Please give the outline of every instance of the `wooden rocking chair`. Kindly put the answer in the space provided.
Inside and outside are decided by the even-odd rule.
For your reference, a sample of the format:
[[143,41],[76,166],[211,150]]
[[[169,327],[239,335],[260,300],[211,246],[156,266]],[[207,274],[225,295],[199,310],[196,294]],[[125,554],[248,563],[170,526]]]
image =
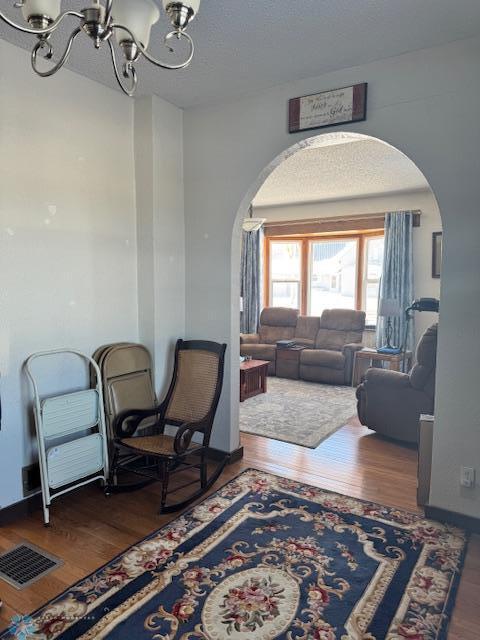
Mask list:
[[[189,341],[177,340],[173,376],[165,400],[151,409],[127,409],[117,416],[113,424],[114,438],[110,480],[105,494],[135,490],[155,481],[163,482],[159,513],[167,513],[181,509],[204,494],[219,477],[230,457],[227,453],[209,478],[206,458],[214,419],[222,388],[226,345],[207,341]],[[166,504],[169,492],[169,482],[171,474],[188,469],[199,469],[199,478],[175,488],[174,492],[199,482],[200,488],[188,497],[170,505]],[[127,484],[118,482],[119,470],[131,472],[142,477],[143,481]],[[174,436],[165,434],[165,428],[168,424],[178,428]],[[139,435],[135,435],[141,424],[148,419],[149,427]],[[152,417],[155,421],[151,426]]]

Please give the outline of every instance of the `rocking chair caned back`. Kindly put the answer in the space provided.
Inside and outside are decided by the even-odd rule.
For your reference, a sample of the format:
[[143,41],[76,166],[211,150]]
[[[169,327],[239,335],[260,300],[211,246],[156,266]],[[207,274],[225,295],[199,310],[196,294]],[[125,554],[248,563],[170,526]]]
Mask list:
[[226,345],[210,341],[194,340],[186,341],[179,339],[176,344],[173,375],[171,383],[163,403],[159,406],[161,421],[165,424],[170,424],[182,426],[189,425],[196,425],[196,430],[204,432],[203,445],[208,446],[212,427],[223,384],[224,362]]
[[184,349],[180,347],[178,351],[178,364],[175,379],[175,384],[171,394],[165,414],[166,422],[198,422],[204,420],[211,409],[217,387],[220,363],[219,354],[201,349]]

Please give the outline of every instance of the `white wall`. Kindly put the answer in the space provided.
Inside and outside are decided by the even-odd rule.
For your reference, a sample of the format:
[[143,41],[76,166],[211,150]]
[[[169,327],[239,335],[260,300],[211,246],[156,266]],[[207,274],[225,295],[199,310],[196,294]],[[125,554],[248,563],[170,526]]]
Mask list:
[[[20,368],[25,356],[37,349],[70,344],[88,352],[102,342],[138,338],[138,310],[143,335],[154,342],[164,339],[156,360],[182,331],[182,159],[176,152],[181,139],[181,113],[158,100],[140,109],[136,124],[142,120],[141,109],[149,110],[154,141],[145,150],[155,163],[143,184],[141,164],[134,168],[133,103],[114,92],[66,70],[50,80],[37,80],[30,70],[27,53],[0,41],[0,210],[2,301],[0,336],[1,387],[4,415],[0,441],[0,505],[22,498],[20,468],[32,458],[26,408],[28,393]],[[480,39],[474,38],[276,87],[235,102],[193,109],[184,115],[186,300],[186,335],[230,342],[224,391],[212,444],[229,451],[238,446],[238,270],[240,247],[240,221],[260,185],[274,166],[271,162],[292,145],[308,138],[312,132],[289,135],[286,130],[286,111],[288,98],[361,81],[369,81],[369,111],[367,121],[342,128],[384,139],[406,153],[424,173],[438,199],[445,233],[432,501],[434,505],[480,516],[480,489],[460,490],[458,479],[460,465],[478,467],[480,456],[480,413],[477,395],[477,364],[480,359],[478,276],[480,270],[478,192],[480,130],[478,124]],[[136,200],[152,230],[151,243],[139,239],[139,274],[153,260],[155,273],[137,298],[135,192],[134,176],[150,193]],[[61,371],[64,384],[78,384],[78,378],[69,379],[67,366]],[[141,155],[141,133],[136,126],[137,161]],[[163,373],[157,362],[158,387]],[[152,293],[155,299],[153,316],[149,297]],[[170,242],[166,229],[177,231]]]
[[480,360],[478,274],[480,270],[478,188],[480,131],[478,126],[480,39],[474,38],[439,47],[407,54],[273,88],[234,102],[193,109],[185,113],[186,274],[187,334],[229,341],[229,353],[233,366],[226,373],[226,389],[220,407],[216,443],[231,451],[238,443],[238,279],[240,220],[261,184],[273,167],[272,161],[294,144],[311,136],[312,132],[289,135],[286,128],[287,103],[289,98],[364,81],[369,83],[368,119],[364,122],[340,128],[384,139],[408,155],[424,173],[437,198],[444,227],[444,265],[442,281],[436,419],[432,487],[432,505],[480,516],[480,486],[462,492],[459,483],[460,465],[480,467],[480,409],[478,397],[478,364]]
[[[398,193],[372,197],[351,198],[325,202],[294,204],[288,204],[279,206],[257,207],[254,210],[256,216],[266,218],[268,222],[279,221],[301,220],[358,215],[391,211],[414,210],[421,210],[421,221],[420,226],[413,229],[413,252],[415,297],[429,297],[440,298],[440,279],[432,278],[431,272],[432,246],[432,232],[442,231],[442,223],[437,203],[431,191],[427,190],[421,191]],[[437,314],[423,312],[415,314],[415,333],[417,341],[428,327],[439,319]]]
[[[0,273],[1,283],[0,368],[3,417],[0,435],[0,507],[22,499],[21,469],[34,455],[27,407],[31,394],[20,368],[26,357],[34,351],[69,346],[90,353],[103,342],[137,339],[137,305],[135,203],[133,151],[133,103],[111,90],[67,70],[48,80],[37,78],[31,70],[28,53],[0,40]],[[46,390],[75,387],[83,381],[80,370],[63,361],[54,376],[52,365],[44,371]]]
[[138,281],[139,328],[140,340],[149,347],[154,357],[157,391],[162,395],[171,378],[174,345],[177,338],[185,336],[185,241],[183,163],[183,111],[159,98],[146,97],[135,101],[135,148],[138,254],[139,258]]
[[[3,419],[0,434],[0,508],[23,498],[20,469],[36,458],[30,407],[31,393],[20,367],[28,355],[35,351],[67,346],[89,353],[102,343],[127,340],[145,342],[154,356],[157,390],[162,394],[171,376],[174,340],[185,335],[185,242],[183,164],[183,111],[157,98],[145,98],[135,101],[65,69],[49,80],[37,78],[31,70],[27,52],[0,41],[0,190],[0,265],[2,300],[0,326],[0,364]],[[85,383],[84,371],[70,359],[62,359],[41,368],[45,391],[51,393],[77,388]]]
[[155,252],[154,229],[155,211],[154,200],[155,196],[154,179],[155,168],[154,161],[154,141],[153,104],[151,99],[144,98],[135,101],[134,114],[134,147],[135,169],[137,242],[138,261],[137,270],[139,341],[147,347],[156,361],[154,353],[155,337]]

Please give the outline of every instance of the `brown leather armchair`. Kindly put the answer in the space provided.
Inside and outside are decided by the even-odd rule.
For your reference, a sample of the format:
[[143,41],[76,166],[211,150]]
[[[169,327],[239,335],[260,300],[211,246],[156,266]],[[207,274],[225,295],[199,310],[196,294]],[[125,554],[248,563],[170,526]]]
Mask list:
[[388,370],[372,368],[367,371],[363,383],[357,388],[358,414],[361,423],[383,435],[406,442],[418,443],[419,414],[433,414],[434,409],[437,338],[437,325],[435,324],[425,332],[419,342],[416,354],[416,363],[408,374]]

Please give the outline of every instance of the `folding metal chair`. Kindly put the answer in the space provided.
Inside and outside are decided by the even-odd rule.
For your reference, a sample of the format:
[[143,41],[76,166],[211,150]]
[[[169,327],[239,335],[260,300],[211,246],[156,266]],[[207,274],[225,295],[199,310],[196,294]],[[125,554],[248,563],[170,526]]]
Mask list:
[[[152,360],[149,352],[143,345],[125,342],[104,345],[95,351],[92,357],[97,363],[102,375],[106,420],[110,443],[113,443],[115,435],[113,429],[114,421],[119,414],[128,409],[149,409],[156,405],[156,395],[154,390],[153,367]],[[144,422],[143,427],[153,424],[154,420]],[[95,377],[92,369],[93,380]]]

